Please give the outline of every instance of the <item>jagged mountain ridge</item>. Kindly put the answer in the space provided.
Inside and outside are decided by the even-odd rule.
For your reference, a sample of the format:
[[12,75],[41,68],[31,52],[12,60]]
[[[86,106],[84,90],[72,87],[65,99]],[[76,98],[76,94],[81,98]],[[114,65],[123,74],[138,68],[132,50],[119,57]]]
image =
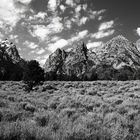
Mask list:
[[106,43],[101,50],[100,53],[99,57],[102,62],[105,61],[105,63],[109,65],[114,65],[112,66],[116,69],[118,69],[125,65],[132,67],[134,67],[134,68],[138,66],[140,66],[140,53],[134,44],[127,40],[125,37],[121,36],[118,36],[114,38]]
[[23,69],[25,66],[26,65],[25,62],[20,56],[16,47],[16,45],[11,42],[7,39],[3,40],[0,44],[0,80],[20,80],[22,76],[22,73]]
[[[134,72],[140,69],[140,53],[135,44],[130,42],[129,40],[122,36],[117,36],[112,39],[105,44],[96,51],[88,50],[85,43],[81,42],[74,44],[73,48],[69,51],[66,51],[62,49],[58,49],[53,53],[52,53],[46,61],[45,66],[45,73],[50,77],[54,77],[51,79],[55,79],[57,80],[56,76],[63,79],[63,80],[67,80],[67,78],[73,79],[77,80],[78,77],[79,81],[81,79],[86,79],[88,76],[88,79],[94,79],[96,76],[96,74],[99,75],[105,71],[110,69],[114,72],[115,71],[120,72],[123,68],[128,69],[128,71],[130,71]],[[26,66],[26,62],[21,58],[15,45],[6,39],[0,43],[0,79],[15,79],[12,77],[18,77],[18,73],[20,76],[21,78],[21,74],[23,70]]]
[[[45,69],[46,73],[52,72],[53,73],[57,74],[59,68],[59,71],[62,74],[70,76],[75,75],[75,76],[80,78],[88,74],[92,75],[93,71],[96,71],[98,65],[106,65],[110,67],[115,70],[119,70],[124,68],[125,66],[130,68],[131,69],[136,69],[140,67],[140,53],[137,48],[135,44],[130,42],[130,41],[121,35],[120,35],[116,37],[115,37],[109,41],[104,45],[96,52],[94,52],[90,50],[88,50],[85,44],[81,42],[74,46],[75,47],[68,52],[59,49],[59,52],[65,52],[66,55],[65,55],[64,59],[60,59],[62,58],[62,53],[57,54],[57,51],[50,55],[49,59],[46,61],[45,65]],[[57,68],[54,70],[51,64],[55,65]],[[49,63],[49,70],[48,67],[48,61]],[[56,57],[52,57],[54,54]],[[58,63],[56,65],[55,62],[57,62]],[[57,61],[56,60],[57,57]]]
[[87,70],[91,69],[93,65],[95,65],[93,60],[91,59],[93,58],[88,56],[90,55],[89,51],[86,46],[83,42],[79,42],[75,47],[68,52],[67,52],[63,50],[58,49],[53,53],[50,55],[45,64],[45,72],[48,73],[58,74],[63,75],[67,75],[69,77],[74,77],[72,76],[76,75],[76,77],[81,77],[85,72],[86,74]]
[[88,63],[87,48],[82,42],[79,42],[76,47],[71,50],[72,51],[67,52],[63,50],[59,49],[58,49],[53,53],[50,55],[48,60],[46,61],[45,66],[45,71],[46,73],[61,74],[70,76],[75,75],[79,76],[83,73],[85,72]]
[[17,49],[15,45],[16,44],[14,44],[7,39],[3,40],[0,44],[0,47],[1,51],[2,51],[9,56],[9,59],[10,57],[13,63],[18,63],[21,59]]

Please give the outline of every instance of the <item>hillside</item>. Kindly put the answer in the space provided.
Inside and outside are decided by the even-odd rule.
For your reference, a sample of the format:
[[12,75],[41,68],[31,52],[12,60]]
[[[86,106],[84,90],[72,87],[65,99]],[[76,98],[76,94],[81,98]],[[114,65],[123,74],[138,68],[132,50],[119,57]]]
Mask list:
[[51,80],[133,80],[138,79],[140,78],[138,75],[140,67],[140,53],[135,44],[131,42],[127,39],[121,35],[120,35],[116,37],[115,37],[106,43],[96,51],[88,50],[86,45],[84,42],[80,42],[76,44],[74,44],[73,48],[68,52],[64,50],[60,49],[58,49],[53,53],[52,53],[46,61],[45,66],[46,79]]
[[[123,81],[128,80],[136,80],[140,79],[140,53],[135,44],[131,42],[127,39],[121,35],[119,35],[110,40],[98,49],[95,51],[87,49],[87,47],[85,43],[81,41],[70,46],[72,49],[69,51],[64,50],[59,48],[49,56],[45,63],[44,68],[45,74],[44,72],[44,77],[47,81],[51,80],[72,81],[84,81],[107,80],[119,80]],[[28,61],[21,58],[15,44],[6,39],[0,42],[0,80],[11,80],[18,81],[23,80],[23,73],[25,74],[28,68]]]
[[15,44],[14,44],[7,39],[6,39],[0,42],[0,80],[11,80],[20,81],[22,79],[22,75],[23,71],[26,67],[26,63],[20,56]]
[[57,82],[45,82],[43,85],[35,87],[34,90],[29,93],[24,91],[24,84],[21,82],[0,82],[0,140],[41,140],[45,139],[54,140],[98,140],[133,140],[140,139],[140,125],[139,127],[140,117],[139,113],[140,107],[140,81],[119,82],[107,81],[85,82]]

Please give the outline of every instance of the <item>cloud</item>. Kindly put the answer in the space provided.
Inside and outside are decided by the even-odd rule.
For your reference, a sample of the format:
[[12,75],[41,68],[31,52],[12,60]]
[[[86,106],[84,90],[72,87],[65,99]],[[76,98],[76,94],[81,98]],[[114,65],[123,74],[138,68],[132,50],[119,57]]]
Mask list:
[[136,30],[136,32],[140,37],[140,28],[139,26]]
[[20,2],[26,5],[27,5],[33,0],[17,0]]
[[44,53],[45,51],[45,49],[41,48],[40,50],[38,49],[36,50],[36,54],[40,55]]
[[88,49],[101,46],[103,45],[103,42],[89,42],[87,45],[87,47]]
[[78,34],[74,36],[70,39],[69,38],[69,42],[79,41],[79,40],[83,38],[88,34],[88,30],[84,30],[78,33]]
[[54,36],[51,38],[51,42],[55,42],[61,39],[59,38],[61,37],[55,36]]
[[80,12],[82,8],[81,5],[77,5],[76,9],[75,7],[75,12],[78,13]]
[[[72,42],[78,41],[82,39],[88,34],[88,30],[84,30],[82,31],[81,31],[75,35],[71,37],[71,38],[67,40],[63,39],[58,40],[54,43],[51,43],[47,46],[49,46],[48,49],[49,51],[53,52],[58,48],[62,48],[68,45],[69,44],[74,43]],[[56,39],[58,39],[57,36]]]
[[103,30],[93,34],[91,34],[91,38],[101,39],[102,38],[112,35],[115,31],[113,28],[112,30],[104,31]]
[[85,37],[88,33],[88,30],[84,30],[78,33],[78,37],[81,38]]
[[36,57],[36,60],[39,61],[40,65],[43,67],[45,63],[49,56],[48,54],[44,54],[46,55]]
[[[83,4],[76,6],[75,8],[75,12],[73,12],[73,14],[71,18],[72,19],[68,19],[70,20],[75,24],[79,26],[80,26],[84,25],[87,21],[94,20],[95,20],[96,17],[98,19],[96,20],[101,20],[101,14],[102,14],[107,10],[103,9],[98,11],[95,11],[91,9],[87,9],[87,4],[81,5]],[[81,16],[84,15],[83,17]]]
[[24,45],[31,49],[35,49],[39,47],[38,45],[33,42],[25,41]]
[[32,26],[33,30],[30,30],[31,35],[34,37],[38,37],[40,40],[41,41],[45,41],[48,36],[51,35],[61,32],[64,28],[62,23],[61,22],[62,19],[59,17],[54,17],[54,19],[53,17],[51,21],[47,26],[43,25],[34,25]]
[[49,45],[48,50],[52,52],[53,52],[58,48],[62,48],[67,45],[68,45],[68,41],[64,39],[61,39],[59,40],[54,43],[49,44],[48,47]]
[[88,19],[88,17],[82,17],[80,20],[79,24],[80,26],[86,23]]
[[3,37],[4,37],[2,33],[0,31],[0,40],[1,42]]
[[61,8],[62,12],[64,12],[66,8],[64,5],[60,5],[60,10]]
[[28,47],[32,49],[35,49],[39,47],[38,45],[33,42],[31,42]]
[[103,16],[99,16],[98,19],[100,22],[103,18]]
[[65,24],[66,29],[71,29],[72,27],[72,21],[68,20],[66,20],[64,26]]
[[82,8],[83,8],[84,11],[86,11],[88,6],[87,4],[83,4]]
[[18,43],[19,42],[18,35],[14,34],[10,34],[12,35],[9,35],[8,39],[9,37],[9,39],[14,41],[14,43]]
[[58,17],[54,17],[49,25],[47,26],[52,32],[57,33],[61,32],[63,29],[63,25],[62,22],[61,24],[62,18]]
[[[1,0],[0,3],[0,20],[3,21],[4,24],[7,24],[11,26],[15,26],[18,21],[22,18],[23,14],[27,9],[27,7],[23,6],[16,5],[16,1],[14,0]],[[27,0],[22,1],[25,2],[27,2]]]
[[90,35],[91,38],[100,39],[111,35],[114,34],[115,30],[113,29],[114,23],[114,21],[112,20],[110,21],[101,23],[98,29],[98,32],[91,34]]
[[18,35],[11,34],[10,36],[9,34],[9,37],[11,40],[19,38],[18,37]]
[[111,21],[105,22],[100,24],[99,28],[99,32],[100,31],[112,28],[114,24],[114,21],[112,19]]
[[96,19],[94,18],[98,17],[106,11],[105,9],[100,10],[98,11],[94,11],[90,9],[91,10],[87,11],[88,15],[89,15],[89,19]]
[[44,19],[47,15],[47,13],[45,12],[40,12],[33,17],[35,18],[39,18]]
[[48,5],[49,10],[54,11],[57,9],[57,1],[59,0],[49,0]]
[[44,41],[46,37],[50,32],[46,26],[42,25],[34,25],[33,27],[33,31],[31,31],[32,36],[37,37],[42,41]]
[[69,6],[73,7],[77,4],[73,2],[75,1],[73,0],[66,0],[66,4]]

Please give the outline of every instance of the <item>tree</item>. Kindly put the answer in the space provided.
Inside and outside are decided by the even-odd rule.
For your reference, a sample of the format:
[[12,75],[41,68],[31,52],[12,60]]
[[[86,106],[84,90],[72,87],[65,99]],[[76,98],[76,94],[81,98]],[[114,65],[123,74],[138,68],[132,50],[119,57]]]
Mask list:
[[114,80],[115,75],[117,71],[110,65],[102,64],[96,66],[97,79],[100,80]]
[[134,80],[134,72],[135,72],[132,68],[128,66],[124,66],[123,68],[119,69],[117,75],[116,74],[116,79],[121,81]]
[[26,68],[23,74],[23,80],[26,84],[27,85],[26,90],[30,91],[31,89],[32,91],[33,86],[35,86],[39,84],[40,84],[41,81],[44,81],[44,70],[40,67],[38,62],[36,60],[32,60],[28,62],[27,63],[27,70]]

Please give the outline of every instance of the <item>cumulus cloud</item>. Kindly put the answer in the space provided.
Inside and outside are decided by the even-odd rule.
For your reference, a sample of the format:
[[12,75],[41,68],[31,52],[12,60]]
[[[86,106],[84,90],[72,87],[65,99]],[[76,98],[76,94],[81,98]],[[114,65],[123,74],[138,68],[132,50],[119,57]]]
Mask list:
[[37,37],[42,41],[44,41],[46,37],[50,32],[46,26],[42,25],[34,25],[33,27],[33,31],[31,31],[32,36]]
[[136,30],[136,32],[140,37],[140,28],[139,26]]
[[60,5],[60,10],[61,8],[62,12],[64,12],[66,8],[64,5]]
[[77,4],[73,1],[75,0],[66,0],[66,4],[69,6],[73,7]]
[[114,24],[114,21],[112,20],[107,22],[101,23],[101,25],[99,27],[99,31],[100,31],[112,28]]
[[[82,39],[87,35],[88,35],[88,30],[85,30],[81,31],[75,35],[74,35],[69,39],[68,40],[62,39],[57,40],[59,37],[56,37],[56,42],[54,43],[52,43],[48,44],[48,50],[52,52],[53,52],[58,48],[62,48],[68,45],[69,44],[74,43],[72,42],[78,41]],[[53,39],[55,39],[54,37]]]
[[57,8],[57,4],[58,0],[49,0],[48,5],[49,10],[53,11],[54,12]]
[[61,39],[60,38],[59,36],[54,36],[51,38],[51,42],[55,42]]
[[82,25],[86,23],[88,19],[88,17],[82,17],[80,20],[79,25]]
[[44,19],[47,15],[47,13],[45,12],[37,12],[39,13],[35,15],[34,18],[39,18]]
[[8,38],[9,38],[9,39],[14,41],[14,43],[18,43],[19,42],[18,35],[14,34],[10,34]]
[[25,46],[31,49],[35,49],[39,47],[38,45],[33,42],[27,41],[25,41],[24,44]]
[[84,30],[78,33],[78,37],[81,38],[85,37],[88,33],[88,30]]
[[18,37],[18,35],[11,34],[10,36],[9,34],[9,37],[11,40],[19,38]]
[[49,25],[47,26],[52,32],[57,33],[61,32],[63,29],[63,25],[62,22],[61,24],[62,18],[58,17],[54,17]]
[[[27,9],[27,7],[22,6],[18,7],[16,4],[16,1],[14,0],[1,0],[0,3],[1,3],[0,8],[0,20],[3,21],[4,24],[7,24],[11,26],[15,26],[18,21],[22,18],[23,14]],[[27,4],[27,1],[30,2],[27,0],[23,0],[24,4],[26,2]]]
[[54,17],[49,24],[45,26],[46,25],[34,25],[32,26],[33,28],[34,29],[29,32],[33,35],[31,36],[37,37],[41,40],[39,41],[45,41],[46,37],[53,34],[61,32],[64,28],[62,23],[61,22],[60,23],[61,19],[60,17]]
[[77,5],[76,9],[75,7],[75,12],[78,13],[80,12],[82,8],[81,5]]
[[83,10],[86,11],[88,6],[87,4],[83,4],[82,7]]
[[110,21],[101,23],[98,29],[98,32],[91,34],[90,35],[91,38],[100,39],[111,35],[114,34],[115,30],[113,29],[114,23],[114,21],[112,20]]
[[72,22],[70,20],[66,20],[65,23],[66,30],[67,29],[71,29],[72,27]]
[[37,49],[36,52],[36,54],[40,55],[44,53],[45,51],[45,49],[41,48],[42,49]]
[[87,45],[87,47],[88,49],[101,46],[103,45],[103,42],[89,42]]
[[69,38],[69,42],[79,41],[79,40],[83,38],[88,34],[88,30],[82,30],[84,31],[80,31],[77,35],[73,36],[70,40]]
[[24,4],[28,5],[32,0],[16,0]]
[[98,17],[106,11],[105,9],[100,10],[98,11],[94,11],[90,9],[88,12],[89,18],[90,19],[96,19],[94,18]]
[[[96,17],[98,21],[100,19],[101,21],[101,18],[98,17],[101,17],[101,13],[102,14],[107,10],[104,9],[97,11],[91,9],[87,9],[87,4],[82,4],[84,5],[80,4],[82,5],[77,5],[75,8],[75,12],[73,14],[72,18],[70,20],[75,24],[79,26],[80,26],[84,25],[87,21],[94,20],[95,20]],[[84,13],[84,14],[81,13],[85,12]],[[81,16],[84,15],[83,17]]]
[[49,44],[48,47],[49,45],[48,50],[52,52],[53,52],[58,48],[62,48],[67,45],[68,45],[68,41],[64,39],[61,39],[59,40],[54,43]]
[[100,39],[111,35],[116,31],[113,29],[111,30],[103,31],[105,30],[103,30],[93,34],[91,34],[91,38],[93,38]]

